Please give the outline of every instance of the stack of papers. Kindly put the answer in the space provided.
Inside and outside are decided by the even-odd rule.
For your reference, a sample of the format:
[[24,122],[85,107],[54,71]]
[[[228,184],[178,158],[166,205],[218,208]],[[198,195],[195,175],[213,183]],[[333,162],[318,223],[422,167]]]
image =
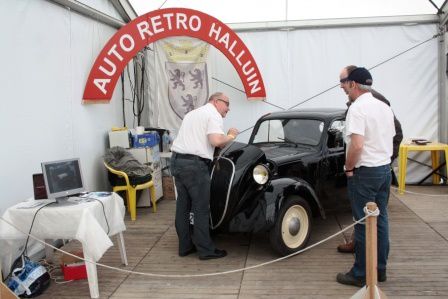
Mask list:
[[42,206],[49,203],[54,202],[55,202],[55,200],[47,199],[45,200],[36,200],[24,202],[20,203],[16,205],[16,208],[21,209],[30,209]]

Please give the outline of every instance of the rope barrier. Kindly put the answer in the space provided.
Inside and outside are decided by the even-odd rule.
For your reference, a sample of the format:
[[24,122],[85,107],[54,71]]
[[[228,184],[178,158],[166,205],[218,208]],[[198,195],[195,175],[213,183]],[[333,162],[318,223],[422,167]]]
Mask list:
[[128,270],[110,266],[101,263],[97,263],[80,257],[73,254],[65,251],[45,242],[38,238],[30,234],[25,232],[20,229],[15,225],[2,217],[0,219],[23,234],[28,236],[42,244],[60,252],[69,256],[71,256],[88,263],[105,268],[122,272],[129,274],[133,274],[152,277],[169,278],[181,278],[204,277],[223,275],[235,273],[258,268],[284,260],[299,254],[315,247],[319,245],[328,241],[338,235],[346,231],[365,220],[365,219],[369,217],[374,216],[374,212],[369,214],[336,233],[326,238],[303,249],[285,256],[272,260],[251,266],[246,267],[232,270],[218,272],[199,274],[162,274],[141,272]]

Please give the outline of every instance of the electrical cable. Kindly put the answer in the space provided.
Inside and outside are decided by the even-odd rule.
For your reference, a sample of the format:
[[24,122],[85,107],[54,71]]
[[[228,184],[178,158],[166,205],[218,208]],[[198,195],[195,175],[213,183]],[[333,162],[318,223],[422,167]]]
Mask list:
[[[27,247],[34,223],[36,217],[40,210],[47,206],[58,203],[56,202],[51,202],[42,206],[37,210],[33,216],[33,217],[29,231],[27,237],[25,244],[24,250],[22,252],[19,256],[23,255],[27,256]],[[106,215],[104,203],[100,200],[98,198],[90,197],[79,197],[83,199],[88,199],[97,201],[101,204],[104,217],[107,227],[107,234],[108,236],[110,232],[110,228],[108,220]],[[11,273],[9,273],[3,281],[4,282],[10,277]],[[50,273],[49,269],[47,271]],[[57,282],[55,278],[55,282]]]
[[140,89],[141,95],[140,100],[141,100],[139,108],[138,123],[139,127],[141,123],[142,112],[143,113],[145,105],[145,78],[144,78],[146,66],[145,58],[144,54],[140,57],[142,58],[141,73],[141,91]]
[[[23,251],[20,253],[19,257],[23,256],[27,256],[27,247],[34,223],[36,217],[40,210],[47,206],[52,205],[50,204],[54,204],[57,202],[51,202],[42,206],[34,213],[33,217],[28,234],[26,240]],[[4,282],[11,277],[12,272],[12,268],[11,270],[8,274],[3,281]]]
[[157,9],[161,9],[168,0],[165,0],[162,4],[163,5],[159,5],[161,6]]
[[[126,67],[127,75],[129,80],[130,88],[131,88],[132,100],[130,100],[132,103],[132,109],[134,117],[133,126],[134,128],[135,126],[135,122],[136,116],[138,119],[138,115],[141,113],[138,108],[139,106],[139,101],[138,97],[139,97],[138,93],[136,89],[138,83],[132,84],[131,76],[130,75],[129,69],[130,68]],[[136,82],[137,78],[137,66],[138,64],[135,57],[133,59],[133,63],[134,79]]]
[[45,268],[49,275],[51,280],[52,280],[57,284],[65,284],[71,282],[75,280],[71,280],[65,281],[62,275],[55,275],[54,272],[61,272],[61,268],[55,265],[49,263],[46,259],[43,259],[38,262],[38,263],[44,267],[46,267]]
[[126,123],[125,110],[125,95],[124,78],[124,70],[121,74],[122,92],[122,104],[123,122],[123,127],[126,127]]
[[55,202],[50,202],[40,207],[35,213],[32,220],[29,232],[26,240],[24,249],[20,255],[26,254],[24,255],[27,256],[27,247],[29,240],[29,233],[30,235],[34,224],[35,219],[40,210],[47,206],[57,203]]
[[[144,72],[145,68],[144,64],[144,60],[142,58],[142,62],[140,70],[142,71],[142,75],[140,83],[141,88],[137,91],[137,86],[138,82],[135,83],[135,87],[133,90],[133,107],[134,123],[134,127],[135,125],[135,118],[137,118],[137,125],[140,125],[141,117],[144,107],[144,92],[143,88],[144,84]],[[133,58],[133,62],[134,74],[134,78],[137,82],[138,78],[139,64],[137,60],[138,60],[138,56]]]
[[98,201],[102,206],[102,209],[105,220],[107,227],[107,234],[108,236],[110,232],[110,228],[108,220],[106,215],[104,203],[100,200],[96,198],[92,197],[81,197],[84,199],[90,199]]
[[137,126],[136,125],[135,121],[137,117],[137,125],[138,123],[138,103],[139,99],[138,88],[138,81],[137,72],[136,61],[137,57],[134,57],[133,62],[133,68],[134,84],[133,103],[133,114],[134,116],[133,127]]

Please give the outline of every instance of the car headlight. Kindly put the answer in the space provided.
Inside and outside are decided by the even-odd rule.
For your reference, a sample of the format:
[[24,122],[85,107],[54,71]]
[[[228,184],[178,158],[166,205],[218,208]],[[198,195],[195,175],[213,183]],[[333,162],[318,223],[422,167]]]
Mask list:
[[269,177],[269,172],[268,168],[264,165],[258,164],[253,170],[253,177],[256,183],[263,185],[268,181]]

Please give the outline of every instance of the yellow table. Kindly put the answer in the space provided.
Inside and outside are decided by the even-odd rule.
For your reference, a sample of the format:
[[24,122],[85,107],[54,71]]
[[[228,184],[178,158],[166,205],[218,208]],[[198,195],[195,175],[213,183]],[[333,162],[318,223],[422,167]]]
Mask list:
[[[431,151],[432,168],[435,169],[439,166],[439,152],[444,150],[445,154],[445,160],[448,156],[448,144],[438,143],[429,143],[425,145],[420,145],[405,143],[401,143],[399,151],[399,187],[398,189],[400,194],[403,194],[405,189],[406,172],[407,166],[407,157],[409,151]],[[435,173],[433,175],[433,184],[438,184],[440,179],[439,175]],[[447,166],[447,174],[448,172],[448,163]]]

